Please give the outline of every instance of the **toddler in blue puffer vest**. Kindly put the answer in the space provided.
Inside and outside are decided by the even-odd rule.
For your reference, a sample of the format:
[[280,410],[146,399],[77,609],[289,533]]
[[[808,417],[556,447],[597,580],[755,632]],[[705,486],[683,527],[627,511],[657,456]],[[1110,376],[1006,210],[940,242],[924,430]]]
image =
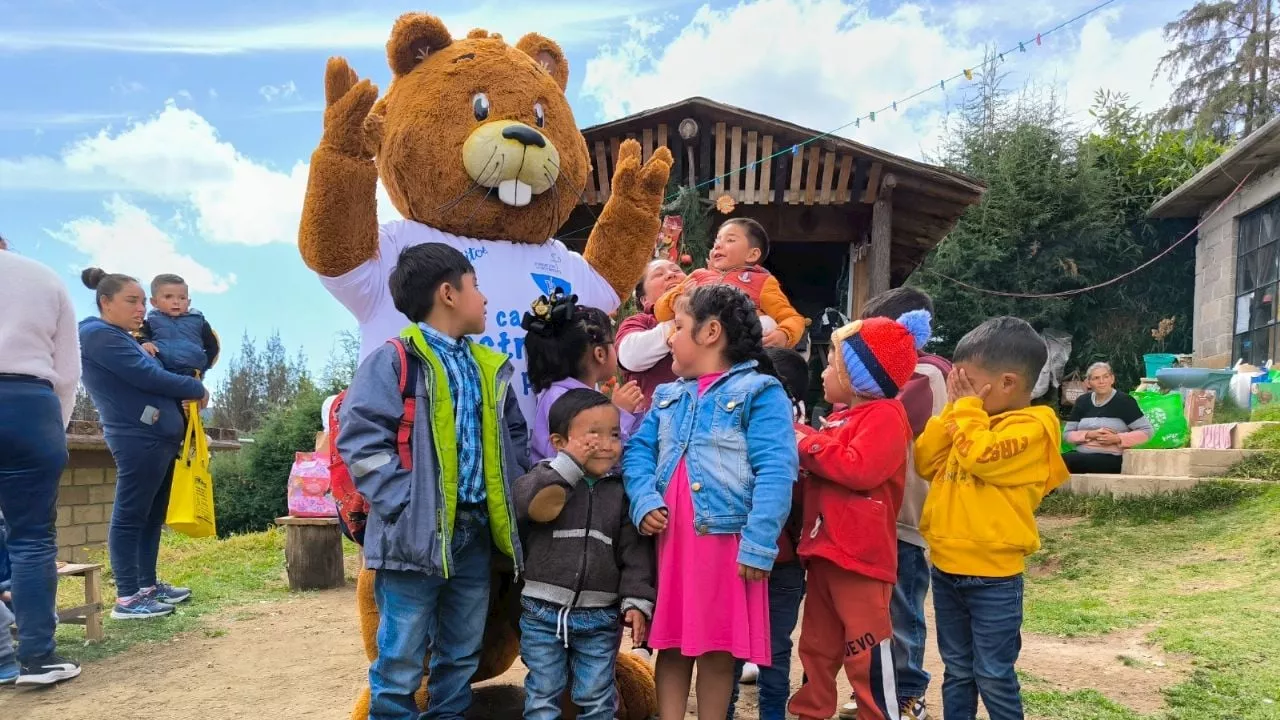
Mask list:
[[188,286],[183,278],[173,274],[162,274],[155,277],[151,284],[151,303],[153,307],[142,326],[139,336],[145,350],[160,361],[169,372],[201,378],[216,362],[220,349],[218,337],[199,310],[191,310]]

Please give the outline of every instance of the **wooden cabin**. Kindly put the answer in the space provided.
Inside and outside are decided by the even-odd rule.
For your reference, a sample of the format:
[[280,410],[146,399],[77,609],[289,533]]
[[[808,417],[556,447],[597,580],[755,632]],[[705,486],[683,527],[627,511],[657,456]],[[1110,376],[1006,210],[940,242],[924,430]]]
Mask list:
[[[826,308],[835,306],[855,318],[868,297],[902,283],[955,225],[966,208],[980,201],[986,186],[972,177],[936,166],[904,158],[832,134],[801,146],[821,133],[761,114],[696,97],[583,130],[594,165],[582,200],[564,227],[571,231],[564,239],[580,247],[611,191],[609,186],[621,142],[628,137],[639,140],[646,160],[658,146],[668,146],[676,160],[671,173],[686,185],[698,185],[710,201],[727,194],[738,204],[731,216],[748,216],[761,222],[771,236],[772,253],[764,265],[776,275],[799,312],[814,319]],[[712,213],[713,229],[724,217]]]

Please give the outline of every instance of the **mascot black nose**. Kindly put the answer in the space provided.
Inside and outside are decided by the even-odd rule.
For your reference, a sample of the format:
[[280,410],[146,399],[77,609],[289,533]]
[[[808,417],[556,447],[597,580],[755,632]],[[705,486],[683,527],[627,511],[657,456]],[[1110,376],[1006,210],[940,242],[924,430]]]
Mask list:
[[507,127],[503,130],[502,135],[505,139],[513,139],[525,146],[534,146],[540,148],[545,147],[546,141],[543,135],[527,125],[520,124]]

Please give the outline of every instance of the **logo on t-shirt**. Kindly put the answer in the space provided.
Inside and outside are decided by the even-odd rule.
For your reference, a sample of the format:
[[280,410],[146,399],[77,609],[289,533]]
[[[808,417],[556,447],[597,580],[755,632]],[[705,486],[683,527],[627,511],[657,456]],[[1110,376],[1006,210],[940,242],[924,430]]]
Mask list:
[[542,294],[550,296],[557,288],[567,294],[572,294],[572,284],[568,281],[560,277],[547,274],[535,273],[531,273],[532,278]]

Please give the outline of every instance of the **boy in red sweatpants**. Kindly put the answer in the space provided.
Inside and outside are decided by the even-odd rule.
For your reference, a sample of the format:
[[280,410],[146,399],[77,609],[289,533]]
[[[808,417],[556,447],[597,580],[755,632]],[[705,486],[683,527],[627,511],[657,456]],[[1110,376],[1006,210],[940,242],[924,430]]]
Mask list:
[[798,651],[807,681],[789,703],[789,711],[803,720],[832,717],[837,710],[836,676],[842,664],[855,693],[859,720],[899,720],[899,706],[894,680],[890,603],[897,572],[896,519],[902,503],[909,447],[913,437],[906,413],[896,396],[915,371],[918,350],[930,338],[930,314],[918,309],[893,320],[879,317],[856,321],[833,333],[828,366],[822,375],[826,401],[848,407],[827,417],[822,431],[797,429],[805,523],[798,552],[808,569],[808,586]]

